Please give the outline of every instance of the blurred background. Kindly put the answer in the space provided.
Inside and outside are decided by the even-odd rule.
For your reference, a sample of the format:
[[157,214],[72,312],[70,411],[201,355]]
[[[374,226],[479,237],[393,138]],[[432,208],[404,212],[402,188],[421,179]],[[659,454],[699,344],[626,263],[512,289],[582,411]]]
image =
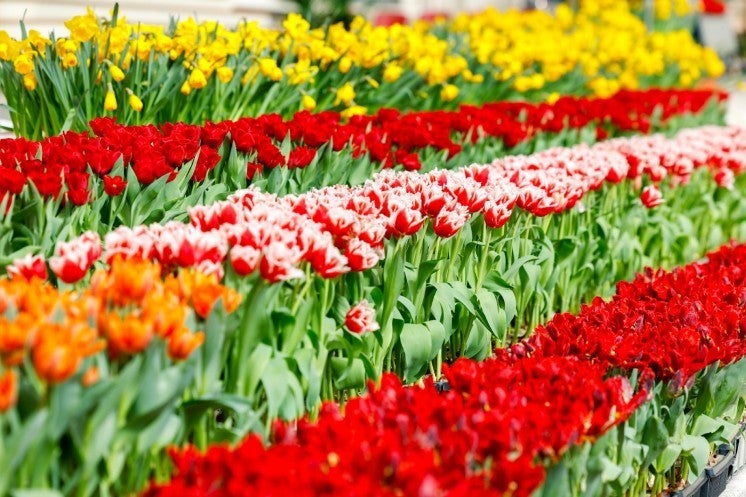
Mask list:
[[[307,16],[312,15],[323,21],[352,14],[362,14],[372,21],[390,22],[398,20],[409,21],[438,14],[452,15],[458,12],[477,11],[489,6],[499,9],[525,9],[529,8],[550,9],[559,1],[546,0],[368,0],[158,0],[120,0],[121,11],[131,19],[138,19],[145,23],[167,23],[171,14],[180,17],[194,16],[200,19],[216,19],[231,25],[238,18],[244,17],[266,23],[276,22],[289,12],[299,11]],[[0,28],[9,31],[11,35],[19,36],[20,32],[18,21],[25,16],[26,24],[44,33],[54,28],[62,28],[62,21],[83,12],[90,5],[95,11],[105,13],[113,7],[113,0],[0,0]],[[721,3],[726,6],[724,14],[734,32],[738,34],[746,32],[746,0],[725,0],[721,2],[704,1],[705,4]],[[656,0],[640,0],[640,3],[648,4],[652,13]],[[698,0],[691,0],[692,7],[697,5]]]

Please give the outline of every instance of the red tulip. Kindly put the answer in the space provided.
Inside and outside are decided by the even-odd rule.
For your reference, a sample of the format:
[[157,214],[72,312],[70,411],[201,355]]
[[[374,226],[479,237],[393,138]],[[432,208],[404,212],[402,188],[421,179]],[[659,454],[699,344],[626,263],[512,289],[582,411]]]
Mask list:
[[32,256],[29,254],[20,259],[16,259],[12,264],[6,266],[6,270],[9,275],[13,277],[21,277],[29,280],[35,277],[46,280],[48,276],[47,268],[45,260],[42,255]]
[[348,310],[345,319],[345,325],[350,332],[358,334],[375,331],[380,328],[375,318],[375,311],[365,299]]
[[442,210],[435,218],[432,224],[434,233],[443,238],[449,238],[456,234],[465,224],[469,220],[470,216],[467,208],[460,205],[452,210]]
[[234,246],[230,251],[230,258],[231,264],[236,273],[241,276],[245,276],[255,271],[258,267],[261,256],[261,251],[253,247],[245,246]]
[[660,190],[656,185],[650,185],[645,187],[640,195],[640,199],[644,206],[648,208],[653,208],[664,203],[664,199]]
[[121,176],[116,176],[112,177],[106,174],[103,178],[104,190],[107,195],[114,197],[122,194],[127,186],[127,181]]

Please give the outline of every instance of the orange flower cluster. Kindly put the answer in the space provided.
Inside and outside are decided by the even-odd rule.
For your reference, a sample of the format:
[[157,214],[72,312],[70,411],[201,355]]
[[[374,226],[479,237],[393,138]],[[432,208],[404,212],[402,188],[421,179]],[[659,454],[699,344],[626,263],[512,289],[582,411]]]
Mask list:
[[[0,413],[16,403],[18,377],[13,368],[20,365],[29,353],[36,374],[47,383],[61,383],[77,373],[84,359],[106,349],[110,358],[116,359],[124,355],[141,353],[157,336],[166,341],[168,355],[174,360],[186,359],[204,340],[204,333],[192,331],[185,323],[192,310],[203,319],[208,315],[217,300],[221,297],[227,312],[233,312],[240,302],[240,295],[220,284],[217,279],[191,270],[161,276],[161,266],[150,262],[114,259],[109,269],[96,270],[88,287],[79,291],[60,291],[47,282],[34,277],[30,280],[20,277],[0,280],[0,359],[5,370],[0,370]],[[82,380],[86,386],[96,381],[98,370],[89,369]]]

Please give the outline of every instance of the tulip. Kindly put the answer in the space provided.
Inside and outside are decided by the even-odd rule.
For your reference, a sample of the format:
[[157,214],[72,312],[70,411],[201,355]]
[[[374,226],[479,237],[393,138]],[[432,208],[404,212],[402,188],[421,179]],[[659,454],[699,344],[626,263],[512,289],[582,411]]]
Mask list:
[[348,310],[345,317],[345,325],[348,330],[353,333],[358,334],[375,331],[380,328],[375,318],[375,311],[365,299]]
[[6,270],[9,275],[13,277],[21,277],[29,280],[35,277],[46,281],[48,274],[45,260],[42,255],[33,256],[28,254],[21,259],[17,259],[11,264],[6,266]]
[[6,412],[16,404],[18,396],[18,379],[15,370],[11,369],[6,369],[0,377],[0,413]]
[[255,271],[258,267],[261,256],[261,251],[253,247],[236,245],[230,251],[230,262],[235,272],[240,276],[245,276]]
[[643,205],[648,208],[653,208],[664,203],[665,200],[663,199],[662,194],[659,188],[655,185],[650,185],[645,187],[640,195],[640,199]]
[[169,356],[172,360],[183,360],[189,357],[193,351],[197,349],[204,341],[205,336],[203,332],[192,333],[188,328],[184,327],[170,336],[168,341],[167,352]]

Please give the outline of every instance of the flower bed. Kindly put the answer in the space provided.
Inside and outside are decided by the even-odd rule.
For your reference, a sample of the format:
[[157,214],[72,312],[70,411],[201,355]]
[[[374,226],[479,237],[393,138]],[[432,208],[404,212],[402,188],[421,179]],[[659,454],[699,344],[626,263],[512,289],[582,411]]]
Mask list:
[[[277,197],[254,190],[240,191],[225,201],[191,210],[192,224],[175,223],[116,229],[104,237],[102,252],[98,235],[90,234],[59,244],[49,264],[58,281],[70,284],[86,279],[89,268],[99,260],[109,263],[117,258],[154,260],[168,270],[192,267],[221,279],[246,297],[229,326],[235,333],[216,340],[216,347],[226,350],[219,381],[205,390],[243,396],[262,419],[294,418],[320,401],[364,386],[366,380],[389,370],[410,381],[429,371],[438,374],[442,364],[460,357],[485,358],[494,347],[514,343],[558,309],[574,309],[593,295],[606,294],[613,284],[649,263],[672,264],[699,257],[707,248],[744,233],[740,220],[746,210],[739,189],[718,188],[711,174],[725,187],[743,181],[743,129],[714,127],[683,131],[670,141],[660,136],[630,138],[500,160],[455,171],[384,173],[362,187],[333,187],[296,196]],[[666,203],[649,211],[638,198],[633,182],[667,178]],[[9,272],[30,277],[47,275],[44,258],[27,256],[8,267]],[[645,188],[642,199],[650,206],[662,203],[656,185]]]
[[[6,210],[4,228],[0,229],[0,251],[12,259],[16,251],[31,246],[48,247],[52,241],[67,237],[66,229],[92,230],[102,235],[116,226],[185,218],[188,207],[217,200],[251,183],[274,193],[305,191],[313,186],[361,183],[379,169],[393,166],[396,159],[409,169],[451,168],[467,162],[491,160],[507,150],[519,152],[594,139],[595,129],[614,136],[634,129],[664,129],[670,132],[686,125],[721,121],[723,93],[707,91],[654,91],[622,92],[609,99],[561,99],[552,106],[520,103],[491,104],[481,107],[462,107],[458,112],[400,113],[387,109],[374,116],[356,118],[345,125],[335,113],[312,114],[300,113],[287,122],[275,115],[203,126],[165,125],[161,131],[151,126],[122,127],[106,119],[91,122],[96,135],[70,133],[33,143],[22,138],[0,140],[0,198]],[[581,113],[575,107],[582,102],[587,109]],[[406,127],[413,127],[421,132],[402,132]]]
[[31,29],[23,40],[13,40],[6,32],[0,33],[0,90],[8,100],[16,133],[35,138],[54,135],[65,129],[83,130],[95,116],[114,115],[123,123],[201,122],[262,114],[269,109],[287,116],[301,109],[341,109],[347,117],[383,107],[438,109],[459,103],[477,103],[522,97],[554,100],[561,94],[594,94],[605,98],[620,89],[678,86],[689,87],[704,76],[719,76],[725,68],[715,53],[696,44],[688,32],[647,33],[643,22],[624,6],[601,10],[589,4],[576,13],[563,4],[554,17],[540,11],[499,13],[494,10],[456,17],[453,21],[376,27],[357,17],[347,29],[341,24],[315,29],[297,14],[290,14],[279,30],[265,29],[247,21],[230,30],[214,22],[198,23],[192,19],[177,21],[172,28],[127,22],[115,8],[110,19],[98,19],[91,10],[66,22],[70,36],[56,36],[54,42]]
[[[215,496],[246,492],[277,496],[289,492],[311,495],[328,492],[342,495],[505,495],[528,496],[543,482],[545,468],[561,460],[569,476],[562,482],[554,470],[545,495],[595,495],[601,492],[587,487],[594,478],[612,486],[616,494],[641,494],[648,486],[648,472],[653,469],[652,494],[677,486],[679,479],[702,474],[713,443],[732,437],[744,388],[740,379],[745,370],[743,335],[744,305],[746,246],[723,247],[706,261],[669,272],[646,273],[631,283],[621,283],[617,294],[609,303],[599,299],[576,315],[558,315],[529,339],[482,362],[460,359],[444,372],[450,387],[448,393],[439,393],[431,379],[420,386],[405,388],[390,375],[368,393],[343,407],[326,404],[317,420],[275,425],[271,446],[265,446],[253,435],[234,448],[212,447],[203,455],[191,449],[173,452],[178,473],[170,484],[153,488],[145,495],[202,495],[209,490]],[[613,433],[621,441],[615,450],[582,455],[570,446],[591,443],[620,422],[625,424]],[[642,387],[634,394],[628,376],[636,377],[638,372]],[[600,443],[608,446],[613,438],[607,435]]]
[[[174,495],[282,494],[589,496],[670,493],[697,479],[717,445],[732,440],[743,414],[745,246],[726,246],[703,261],[666,273],[733,239],[746,239],[746,129],[720,125],[726,95],[717,91],[649,88],[692,85],[704,76],[722,73],[722,62],[683,32],[647,33],[628,3],[587,0],[575,12],[563,4],[554,14],[491,11],[405,26],[373,27],[361,19],[316,30],[295,14],[274,31],[244,21],[234,29],[187,19],[166,28],[127,23],[116,6],[107,20],[91,13],[69,20],[70,37],[48,40],[32,30],[19,42],[0,32],[0,88],[8,98],[15,130],[28,138],[0,140],[0,267],[0,385],[0,494],[45,496]],[[646,266],[663,267],[625,283]]]

